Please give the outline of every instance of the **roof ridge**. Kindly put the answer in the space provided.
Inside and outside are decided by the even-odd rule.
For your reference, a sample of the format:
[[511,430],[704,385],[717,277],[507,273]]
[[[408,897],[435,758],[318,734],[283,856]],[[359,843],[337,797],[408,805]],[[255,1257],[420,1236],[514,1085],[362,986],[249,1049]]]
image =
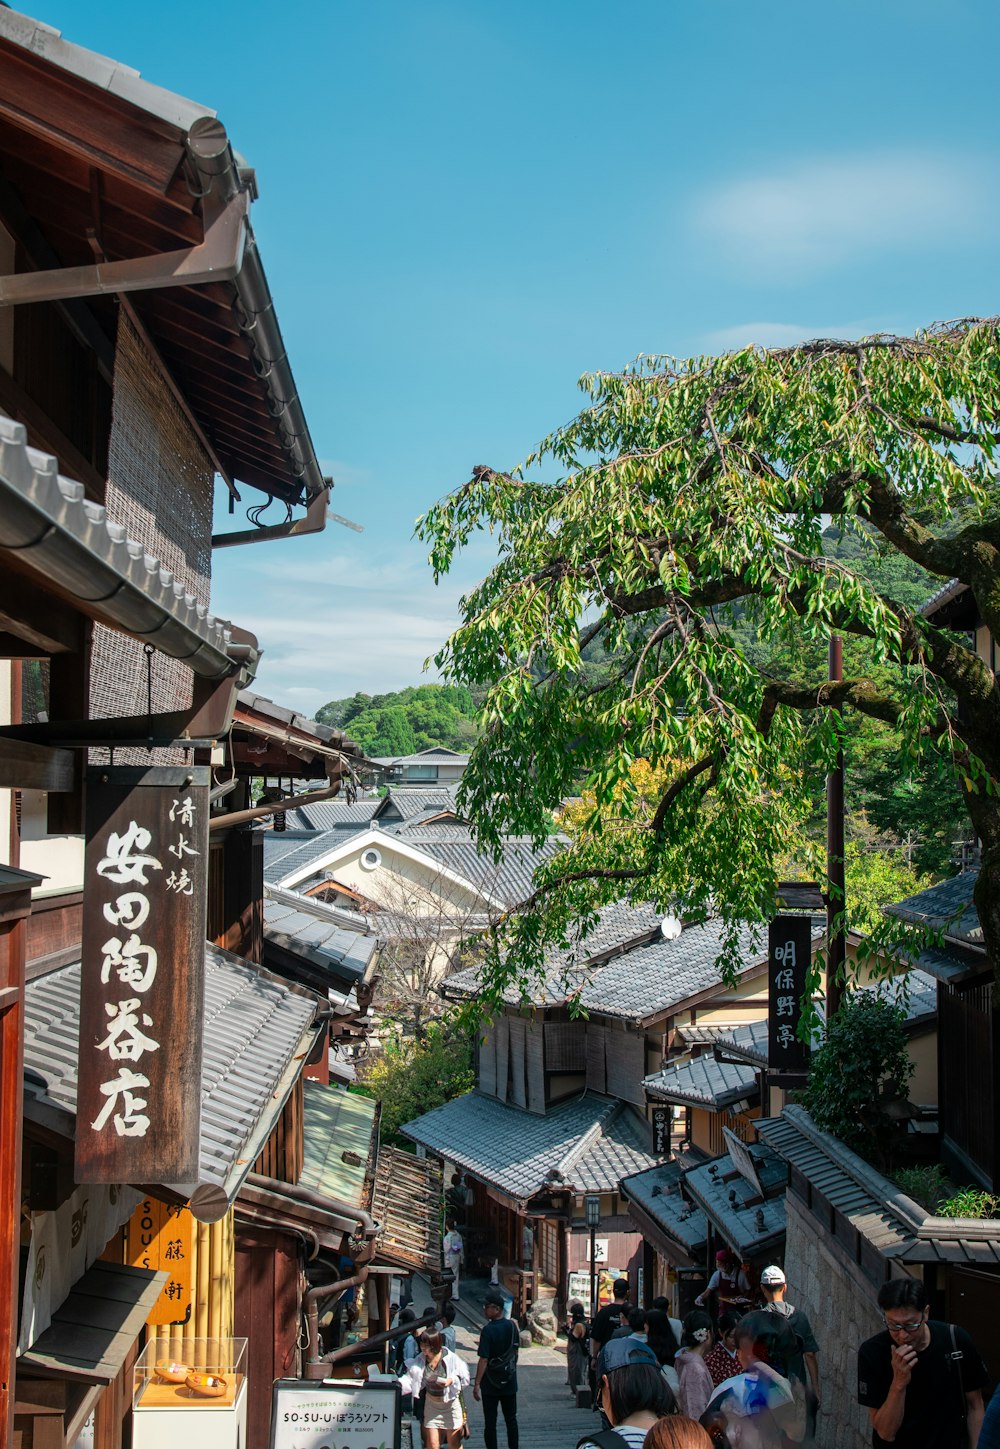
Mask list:
[[623,1102],[608,1099],[608,1110],[604,1111],[577,1140],[571,1148],[557,1164],[556,1170],[565,1178],[572,1168],[597,1140],[604,1135],[604,1131],[621,1112],[624,1106]]

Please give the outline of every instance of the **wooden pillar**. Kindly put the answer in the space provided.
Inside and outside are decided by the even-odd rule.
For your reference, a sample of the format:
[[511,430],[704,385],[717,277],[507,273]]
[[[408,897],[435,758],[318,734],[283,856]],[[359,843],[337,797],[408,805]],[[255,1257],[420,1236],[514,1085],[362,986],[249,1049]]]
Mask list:
[[0,1143],[4,1144],[0,1157],[0,1443],[12,1443],[13,1433],[12,1415],[18,1309],[23,1090],[23,1020],[25,940],[25,919],[30,910],[30,884],[12,879],[9,871],[0,895]]

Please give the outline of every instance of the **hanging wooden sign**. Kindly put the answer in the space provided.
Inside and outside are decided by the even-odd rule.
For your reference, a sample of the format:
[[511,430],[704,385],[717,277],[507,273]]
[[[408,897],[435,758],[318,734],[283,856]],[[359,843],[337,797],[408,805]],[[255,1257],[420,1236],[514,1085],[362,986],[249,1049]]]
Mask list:
[[147,1319],[149,1325],[180,1325],[189,1322],[193,1309],[194,1218],[189,1209],[164,1203],[148,1196],[135,1211],[126,1228],[126,1263],[131,1266],[166,1272],[169,1276]]
[[669,1156],[671,1151],[671,1139],[672,1109],[668,1106],[658,1106],[653,1108],[651,1113],[654,1156]]
[[202,1032],[208,847],[209,771],[207,767],[161,768],[101,767],[88,769],[75,1176],[80,1183],[196,1183],[200,1152]]
[[812,944],[812,928],[810,915],[778,915],[769,924],[768,990],[769,1002],[768,1024],[769,1030],[768,1079],[781,1085],[801,1082],[808,1073],[810,1048],[798,1035],[802,1015]]

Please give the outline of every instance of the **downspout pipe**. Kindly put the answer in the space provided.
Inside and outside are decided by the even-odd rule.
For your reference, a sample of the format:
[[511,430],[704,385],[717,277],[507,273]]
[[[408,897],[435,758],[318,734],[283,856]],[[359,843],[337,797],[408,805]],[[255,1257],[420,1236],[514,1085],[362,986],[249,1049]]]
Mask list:
[[293,796],[244,810],[211,817],[209,824],[210,831],[242,824],[272,814],[282,813],[307,805],[332,799],[341,791],[342,778],[327,788],[322,790]]
[[321,1195],[299,1185],[288,1183],[252,1172],[246,1177],[244,1185],[263,1195],[270,1194],[285,1200],[291,1200],[315,1208],[328,1217],[335,1218],[343,1222],[343,1232],[374,1240],[381,1230],[381,1224],[364,1209],[331,1197]]
[[324,1356],[323,1363],[330,1364],[342,1361],[376,1346],[382,1346],[423,1327],[432,1327],[440,1317],[444,1302],[450,1297],[451,1284],[454,1280],[454,1274],[450,1269],[444,1272],[432,1274],[430,1280],[431,1293],[435,1306],[432,1311],[408,1324],[395,1327],[371,1336],[359,1344],[344,1345]]
[[320,1255],[321,1247],[318,1237],[312,1230],[301,1224],[292,1225],[285,1219],[270,1216],[255,1205],[241,1202],[236,1210],[238,1218],[253,1225],[296,1236],[302,1240],[308,1250],[307,1261],[312,1262]]
[[[307,1291],[304,1297],[303,1306],[307,1321],[310,1356],[305,1365],[304,1378],[311,1380],[320,1380],[327,1376],[326,1367],[331,1357],[319,1355],[319,1302],[334,1295],[338,1297],[353,1288],[359,1287],[368,1279],[368,1266],[366,1262],[358,1267],[354,1274],[328,1284],[315,1286]],[[351,1351],[357,1352],[357,1345],[351,1345]]]

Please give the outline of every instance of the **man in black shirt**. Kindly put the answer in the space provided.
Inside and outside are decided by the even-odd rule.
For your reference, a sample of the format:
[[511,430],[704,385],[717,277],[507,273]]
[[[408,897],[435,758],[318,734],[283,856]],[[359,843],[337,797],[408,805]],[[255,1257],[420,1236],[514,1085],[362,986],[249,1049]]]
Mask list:
[[498,1410],[502,1410],[507,1433],[508,1449],[519,1449],[519,1434],[516,1414],[517,1404],[517,1362],[520,1334],[516,1323],[504,1317],[504,1297],[496,1290],[489,1290],[484,1301],[484,1311],[487,1322],[481,1333],[478,1348],[478,1360],[473,1390],[474,1399],[482,1401],[484,1420],[484,1442],[487,1449],[497,1449],[497,1428]]
[[858,1352],[858,1401],[870,1411],[873,1449],[975,1449],[984,1413],[981,1391],[988,1374],[973,1341],[962,1328],[930,1320],[927,1295],[922,1281],[904,1277],[884,1284],[877,1297],[887,1329],[864,1342]]
[[633,1305],[629,1302],[629,1287],[627,1278],[622,1277],[615,1280],[613,1287],[613,1301],[598,1310],[592,1321],[590,1334],[592,1358],[596,1360],[601,1350],[619,1328],[627,1325],[628,1315],[632,1310]]

